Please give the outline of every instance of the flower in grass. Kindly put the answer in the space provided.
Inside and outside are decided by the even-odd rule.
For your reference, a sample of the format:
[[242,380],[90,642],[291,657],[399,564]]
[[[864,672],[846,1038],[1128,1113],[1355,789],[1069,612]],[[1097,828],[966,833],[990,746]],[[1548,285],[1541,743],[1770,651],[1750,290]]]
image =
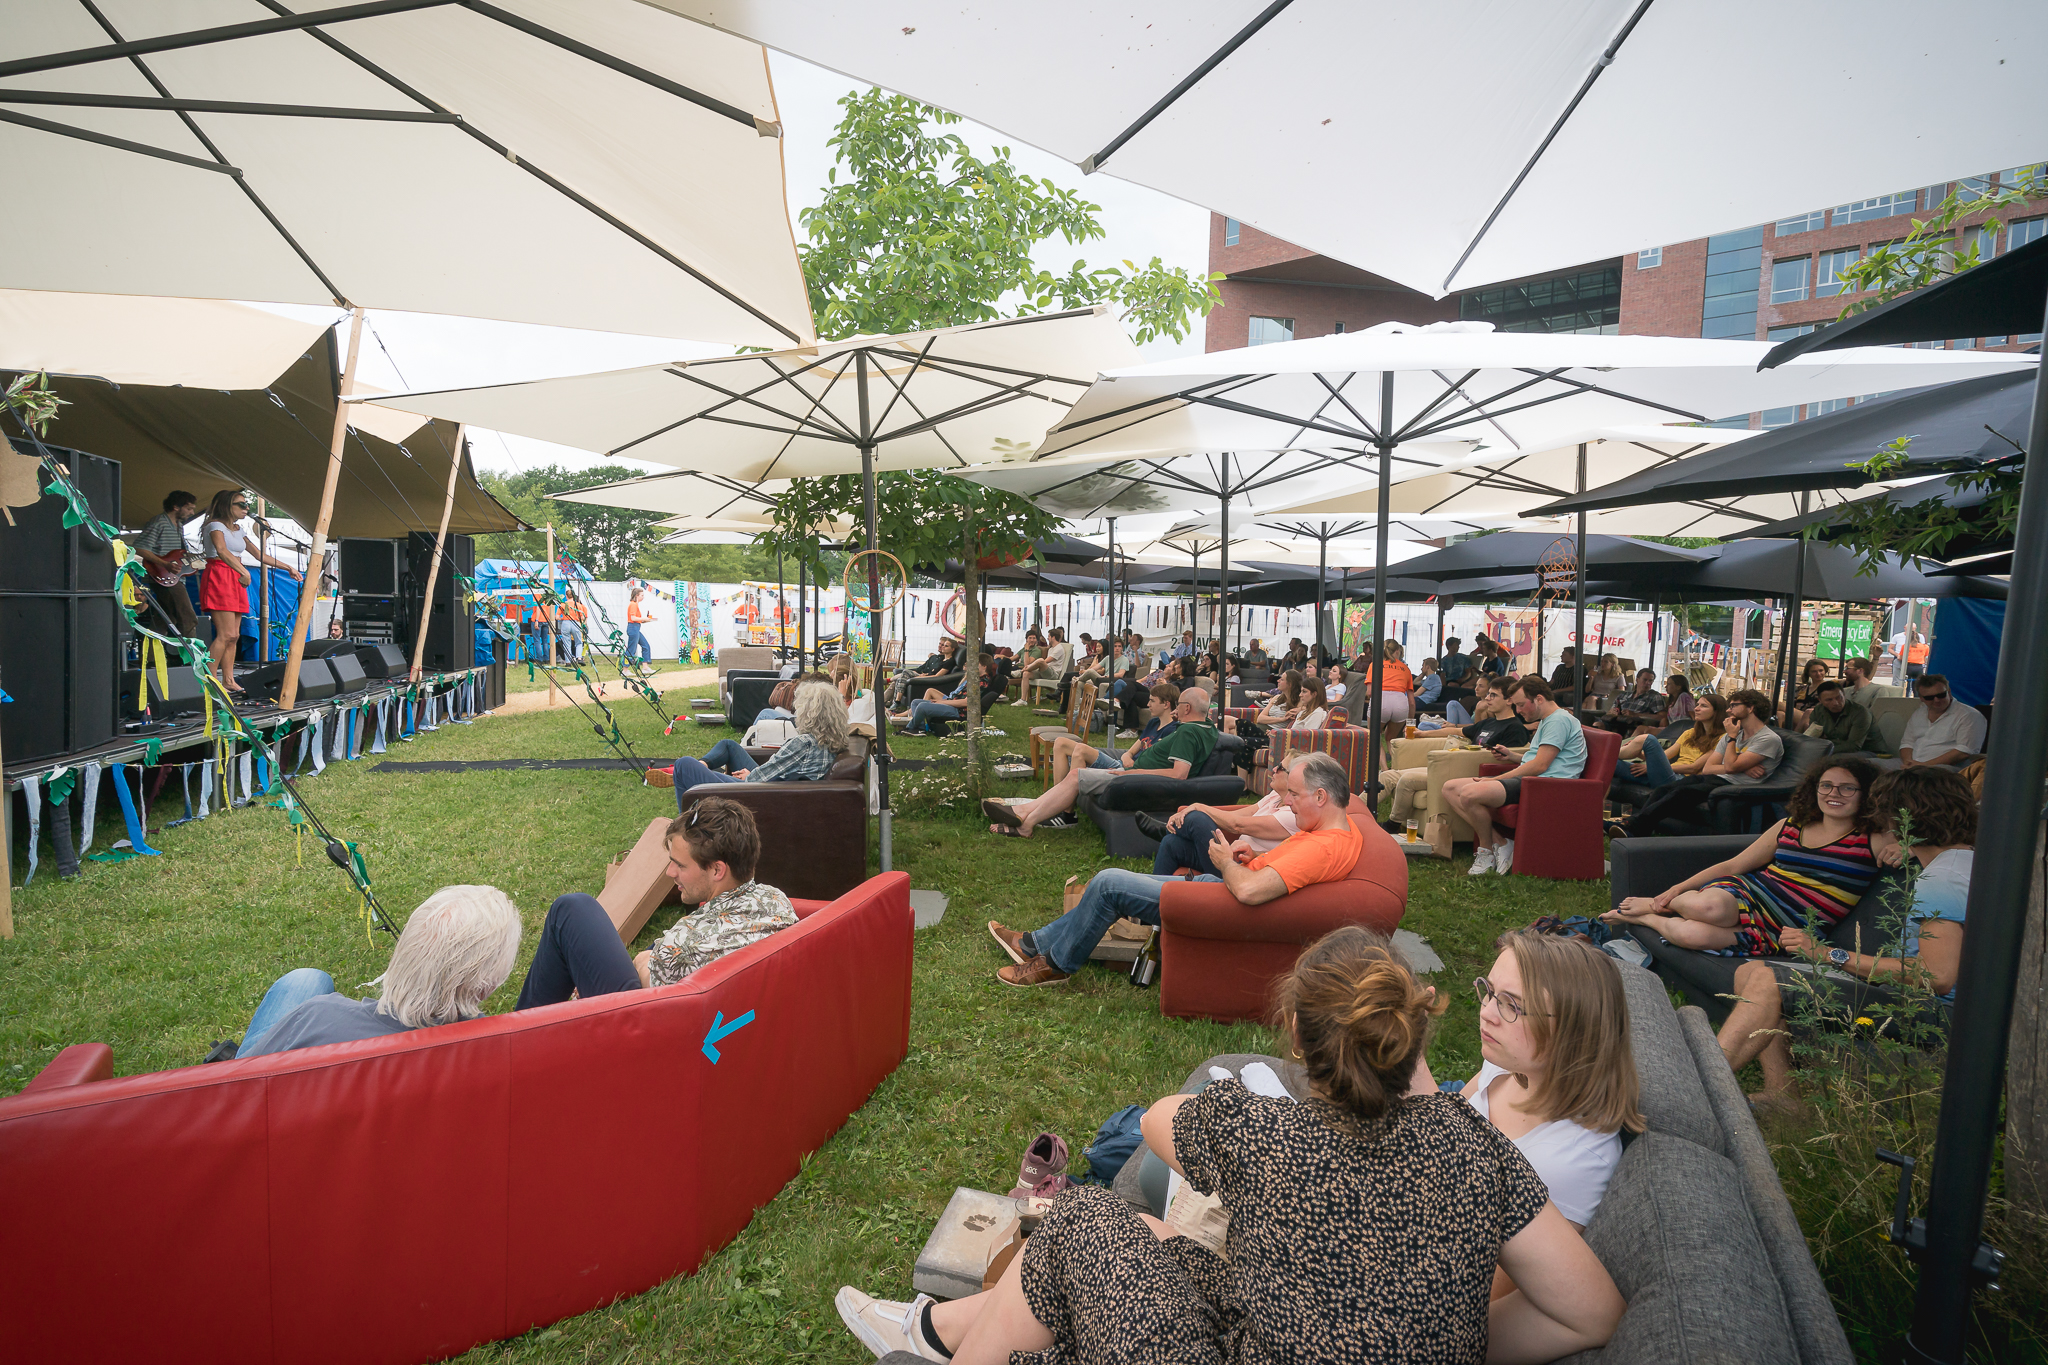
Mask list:
[[1858,1016],[1854,1021],[1857,1026],[1862,1027],[1874,1027],[1874,1021],[1870,1018],[1866,1016]]

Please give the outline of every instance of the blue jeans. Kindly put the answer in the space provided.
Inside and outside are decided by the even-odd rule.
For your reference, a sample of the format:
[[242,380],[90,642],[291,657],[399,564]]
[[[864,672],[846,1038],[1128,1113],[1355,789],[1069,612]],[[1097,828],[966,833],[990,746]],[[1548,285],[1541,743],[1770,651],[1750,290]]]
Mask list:
[[1161,842],[1155,853],[1154,875],[1171,875],[1185,866],[1209,877],[1220,877],[1220,873],[1209,856],[1208,844],[1220,828],[1214,819],[1205,812],[1191,812],[1184,816],[1179,830],[1168,834]]
[[585,893],[568,893],[557,898],[551,906],[515,1007],[519,1010],[569,1000],[573,991],[580,999],[642,988],[630,952],[620,940],[617,928],[596,898]]
[[1454,700],[1446,705],[1446,719],[1452,726],[1462,726],[1474,723],[1472,714],[1461,701]]
[[636,656],[643,662],[651,661],[651,648],[643,633],[642,622],[628,622],[626,630],[626,642],[625,657],[627,661],[632,661]]
[[1616,760],[1615,780],[1633,782],[1653,789],[1667,786],[1678,781],[1661,742],[1652,737],[1644,743],[1641,757],[1647,766],[1647,772],[1639,778],[1630,771],[1630,760]]
[[[1154,926],[1160,923],[1159,907],[1164,883],[1178,878],[1111,868],[1094,875],[1076,908],[1029,935],[1035,951],[1046,956],[1057,970],[1071,974],[1082,967],[1111,924],[1123,917]],[[1201,877],[1202,881],[1221,881],[1215,877]]]
[[759,765],[735,739],[727,738],[721,740],[699,759],[704,766],[714,771],[727,773],[751,771]]
[[252,1045],[294,1009],[312,999],[336,992],[333,979],[327,972],[312,968],[299,968],[284,974],[269,988],[253,1015],[242,1037],[241,1047],[246,1048]]
[[928,732],[932,721],[943,723],[957,721],[964,716],[964,703],[916,701],[912,705],[906,730],[911,733]]
[[680,811],[682,807],[682,794],[690,788],[698,785],[743,782],[745,778],[714,770],[697,757],[685,756],[677,758],[671,770]]

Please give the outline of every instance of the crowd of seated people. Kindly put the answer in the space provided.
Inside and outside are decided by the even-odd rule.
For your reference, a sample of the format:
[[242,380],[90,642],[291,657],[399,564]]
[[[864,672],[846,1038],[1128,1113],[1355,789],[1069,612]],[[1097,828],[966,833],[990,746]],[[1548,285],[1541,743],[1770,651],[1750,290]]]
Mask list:
[[[761,848],[753,812],[736,802],[708,797],[671,822],[667,832],[670,875],[690,910],[642,954],[630,955],[605,909],[592,895],[564,894],[551,904],[515,1007],[521,1010],[563,1001],[674,984],[717,958],[798,922],[784,893],[753,880]],[[442,887],[414,910],[398,938],[375,1000],[339,995],[328,972],[304,967],[283,975],[265,994],[232,1056],[248,1058],[334,1043],[369,1039],[476,1017],[512,971],[521,935],[520,913],[503,891],[485,885]]]
[[1771,699],[1756,689],[1741,689],[1726,699],[1725,734],[1697,772],[1680,776],[1662,786],[1627,819],[1625,832],[1636,838],[1658,833],[1668,824],[1693,832],[1708,833],[1709,825],[1702,811],[1716,789],[1729,785],[1756,785],[1769,779],[1784,758],[1784,740],[1767,722],[1773,711]]
[[1512,691],[1512,703],[1521,722],[1533,728],[1523,754],[1512,753],[1509,745],[1496,741],[1491,750],[1501,761],[1515,761],[1516,767],[1496,777],[1453,778],[1443,783],[1444,802],[1473,829],[1474,855],[1469,875],[1509,874],[1513,861],[1513,840],[1496,834],[1491,811],[1519,801],[1521,780],[1531,777],[1576,778],[1584,772],[1588,746],[1579,720],[1556,702],[1554,689],[1538,675],[1521,678]]
[[[1597,724],[1626,738],[1663,728],[1668,718],[1675,719],[1690,712],[1672,712],[1673,695],[1655,690],[1656,675],[1652,668],[1638,669],[1630,690],[1613,697],[1608,712]],[[1683,678],[1673,680],[1683,683]]]
[[1065,829],[1079,824],[1072,807],[1082,791],[1093,791],[1119,778],[1142,776],[1183,780],[1199,772],[1216,748],[1218,732],[1209,721],[1210,695],[1198,686],[1179,691],[1172,714],[1175,727],[1157,743],[1129,749],[1110,766],[1084,766],[1069,759],[1068,771],[1039,797],[1014,803],[996,798],[983,799],[982,809],[991,821],[990,833],[1006,836],[1030,837],[1036,828]]
[[1235,1077],[1153,1103],[1140,1121],[1144,1147],[1230,1215],[1220,1257],[1103,1188],[1077,1185],[1060,1194],[991,1290],[954,1300],[881,1301],[848,1286],[835,1299],[843,1322],[871,1352],[988,1365],[1028,1352],[1058,1360],[1550,1360],[1606,1343],[1626,1307],[1609,1274],[1575,1229],[1599,1203],[1626,1127],[1641,1127],[1620,984],[1614,963],[1512,939],[1480,991],[1484,1067],[1461,1095],[1437,1088],[1425,1057],[1432,1021],[1447,1005],[1381,937],[1353,925],[1309,946],[1276,992],[1279,1024],[1307,1078],[1307,1101],[1256,1094]]
[[765,760],[756,761],[738,741],[723,738],[701,757],[681,756],[669,770],[649,769],[650,785],[674,785],[679,795],[697,785],[740,782],[813,781],[823,779],[848,751],[850,744],[847,704],[837,686],[822,678],[802,680],[795,689],[793,712],[796,731]]

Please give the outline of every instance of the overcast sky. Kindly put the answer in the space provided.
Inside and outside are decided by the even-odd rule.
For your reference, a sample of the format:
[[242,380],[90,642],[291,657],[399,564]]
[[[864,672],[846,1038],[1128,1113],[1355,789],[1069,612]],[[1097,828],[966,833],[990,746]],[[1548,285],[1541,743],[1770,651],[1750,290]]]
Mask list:
[[[431,315],[371,311],[359,363],[359,380],[382,390],[447,388],[607,370],[728,353],[728,347]],[[1055,237],[1036,253],[1041,266],[1062,272],[1078,258],[1099,266],[1131,259],[1141,265],[1154,256],[1194,271],[1206,269],[1207,212],[1149,189],[1105,177],[1084,177],[1071,165],[1029,147],[1016,146],[1012,151],[1020,170],[1078,191],[1100,207],[1104,237],[1076,248]],[[782,122],[788,195],[792,218],[818,201],[833,159],[826,141],[839,118],[837,100],[860,84],[792,57],[771,53],[771,68]],[[551,463],[579,466],[603,462],[582,452],[529,439],[478,432],[471,439],[472,456],[481,468],[506,472]],[[1200,325],[1183,343],[1157,342],[1143,349],[1148,360],[1203,349]],[[1000,142],[996,134],[974,123],[954,127],[982,155]],[[318,310],[278,308],[294,315],[317,314]],[[660,468],[634,461],[619,461],[634,467]]]

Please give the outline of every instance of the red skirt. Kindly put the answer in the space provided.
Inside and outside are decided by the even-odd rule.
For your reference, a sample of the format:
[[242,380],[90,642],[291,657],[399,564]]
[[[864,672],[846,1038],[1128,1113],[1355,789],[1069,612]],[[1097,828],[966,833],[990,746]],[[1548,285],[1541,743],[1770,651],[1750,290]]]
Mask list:
[[210,559],[206,563],[201,575],[200,602],[202,609],[208,611],[225,611],[246,615],[249,610],[248,590],[236,568],[224,559]]

